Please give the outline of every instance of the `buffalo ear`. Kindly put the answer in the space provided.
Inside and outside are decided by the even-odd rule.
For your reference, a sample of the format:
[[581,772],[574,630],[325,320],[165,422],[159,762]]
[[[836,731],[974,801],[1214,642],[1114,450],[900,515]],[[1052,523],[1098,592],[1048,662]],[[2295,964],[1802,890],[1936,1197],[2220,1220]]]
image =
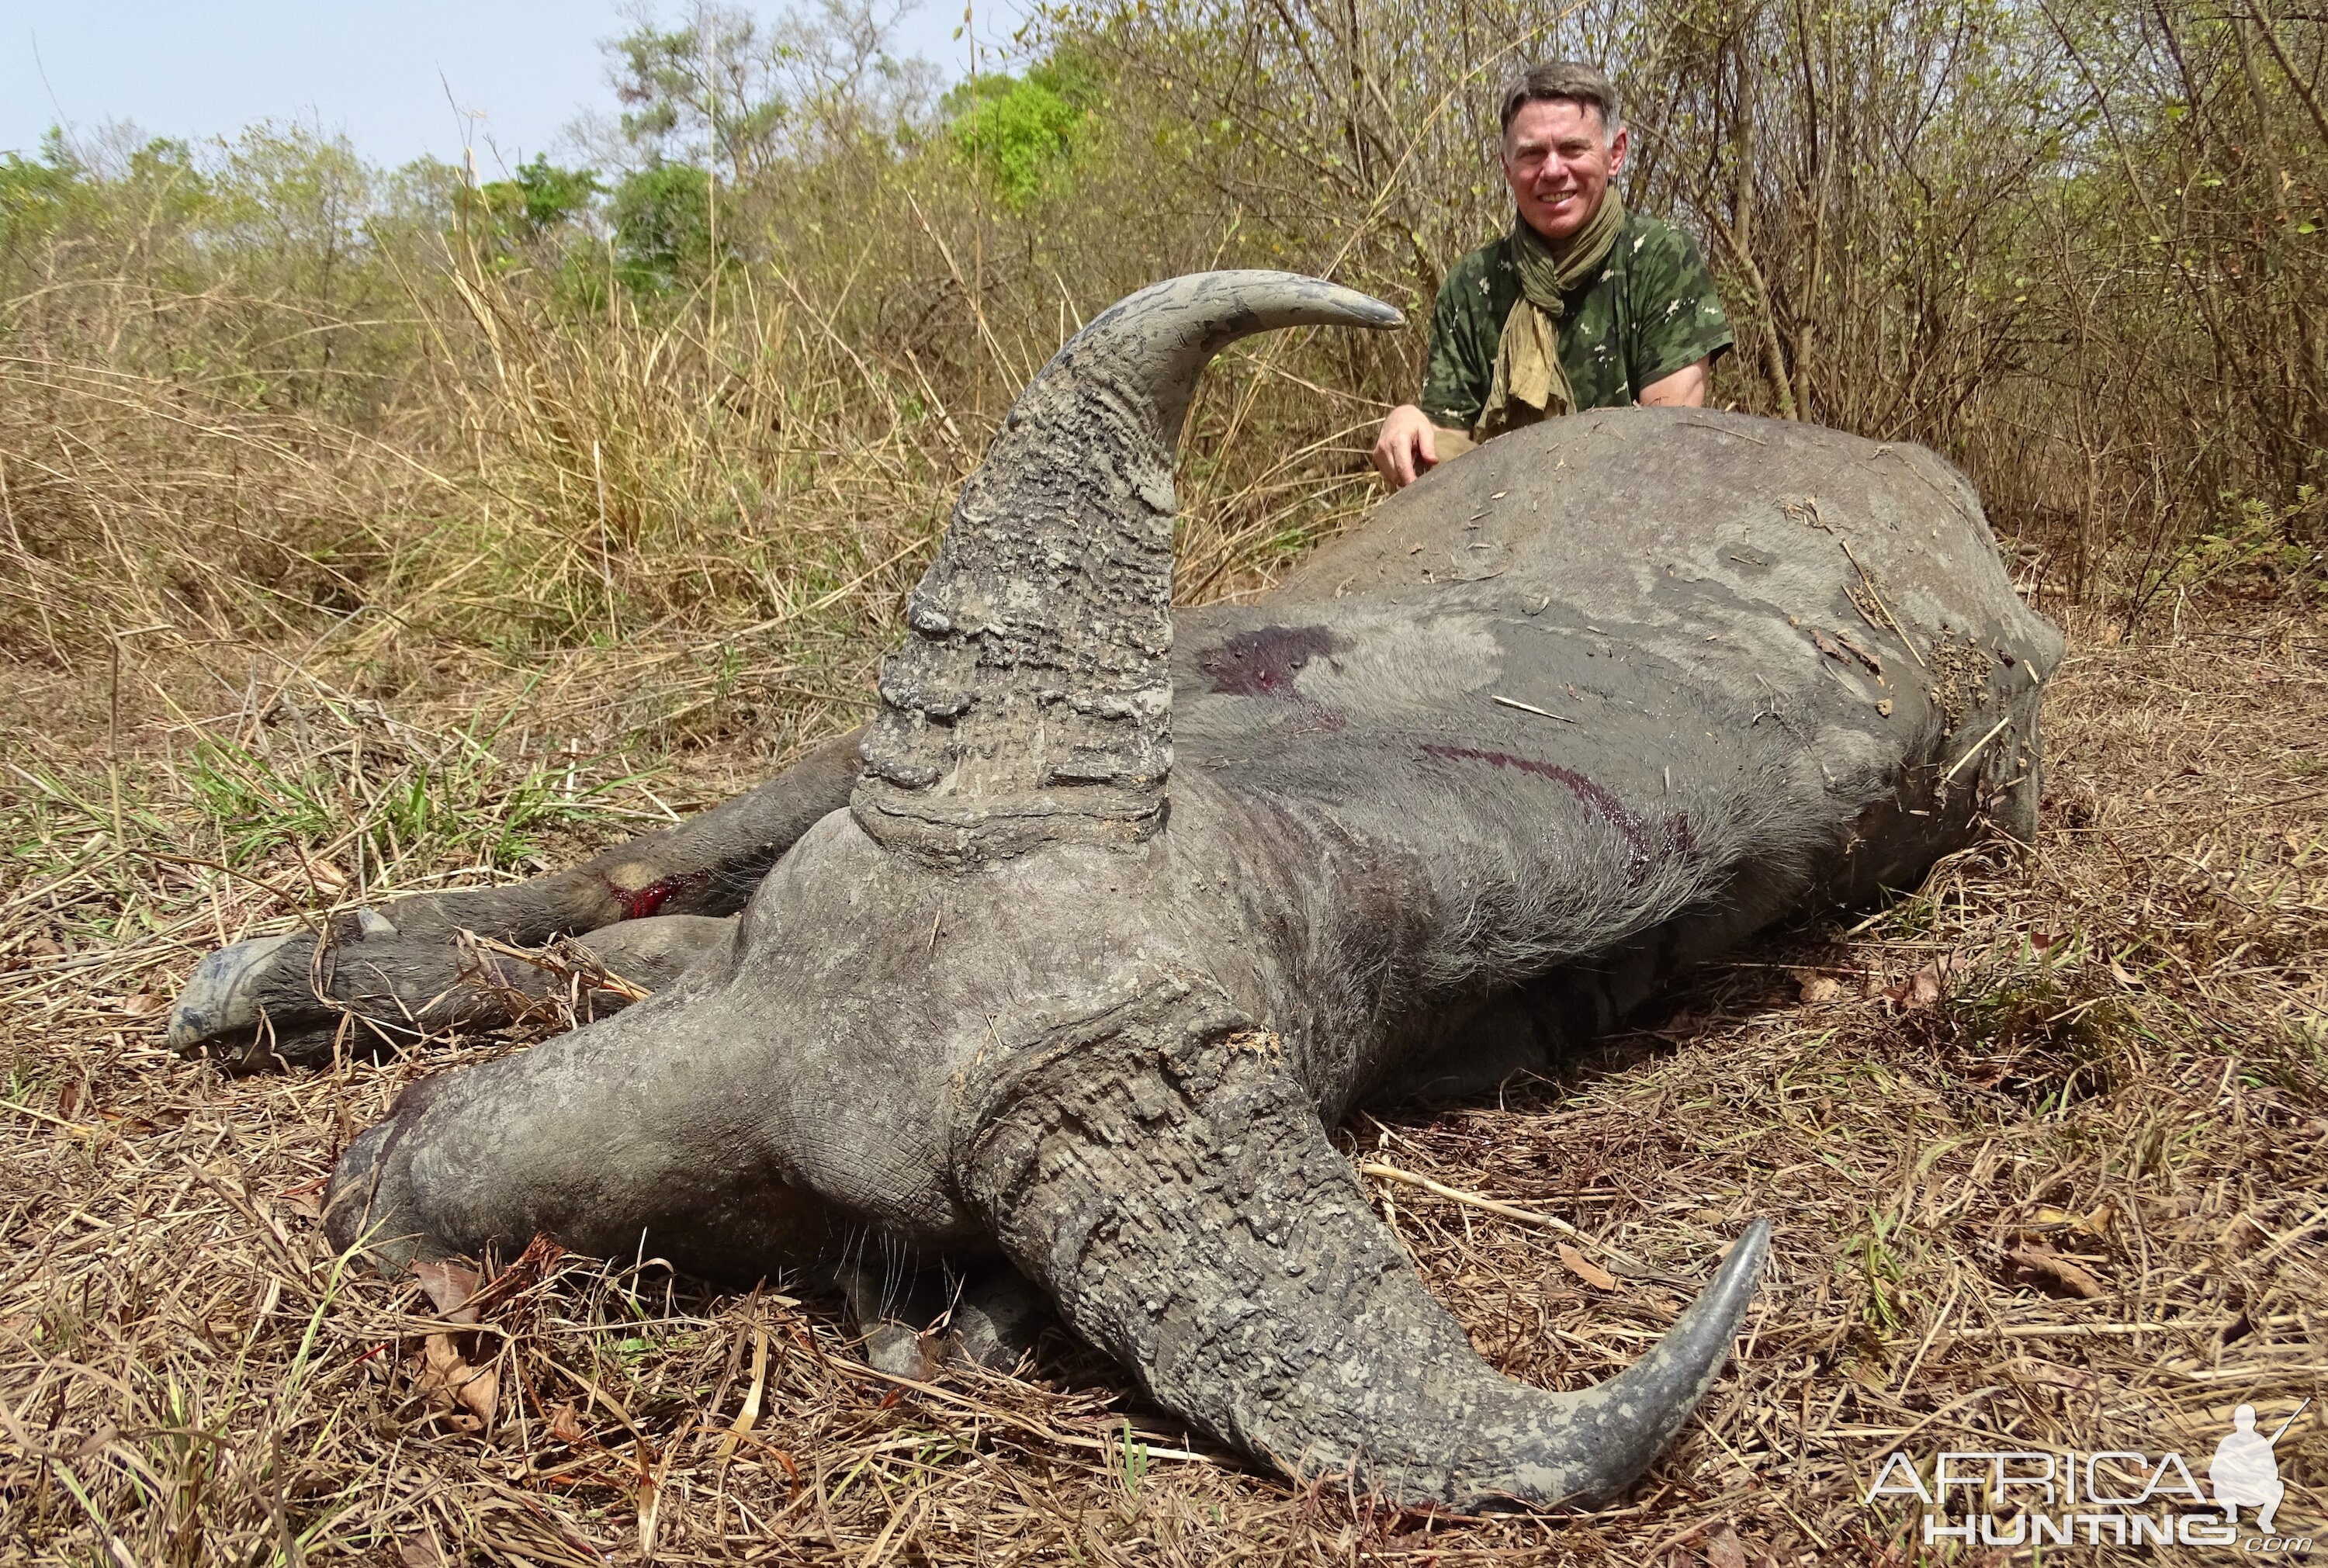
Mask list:
[[1300,324],[1397,325],[1394,307],[1323,280],[1270,271],[1226,271],[1172,278],[1127,297],[1075,334],[1026,389],[960,497],[935,560],[907,601],[908,634],[880,671],[881,712],[866,732],[851,811],[862,828],[889,849],[941,865],[962,868],[1065,839],[1133,843],[1162,824],[1170,763],[1170,673],[1174,450],[1200,371],[1220,348],[1248,333]]

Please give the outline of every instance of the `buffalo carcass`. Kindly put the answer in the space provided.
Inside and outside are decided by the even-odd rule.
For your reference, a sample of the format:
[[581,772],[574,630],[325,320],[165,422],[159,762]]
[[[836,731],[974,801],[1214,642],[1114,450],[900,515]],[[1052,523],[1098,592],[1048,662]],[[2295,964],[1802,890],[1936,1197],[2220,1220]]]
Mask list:
[[458,984],[457,929],[526,943],[578,932],[609,966],[659,983],[651,999],[525,1053],[418,1084],[340,1161],[328,1231],[388,1262],[520,1246],[539,1232],[591,1253],[657,1253],[712,1276],[748,1277],[875,1234],[924,1253],[1006,1260],[1168,1408],[1253,1457],[1417,1503],[1604,1498],[1641,1471],[1717,1376],[1767,1248],[1767,1225],[1750,1224],[1698,1300],[1643,1362],[1591,1390],[1551,1394],[1496,1375],[1419,1281],[1327,1130],[1362,1101],[1487,1087],[1616,1021],[1668,977],[1790,913],[1901,887],[1993,822],[2026,838],[2038,800],[2038,694],[2060,641],[2016,598],[1967,482],[1923,449],[1711,411],[1602,410],[1516,432],[1416,483],[1259,604],[1170,612],[1174,446],[1199,371],[1231,339],[1274,326],[1394,324],[1390,307],[1319,280],[1235,271],[1174,279],[1127,298],[1077,335],[1027,389],[971,482],[880,679],[880,717],[754,794],[535,885],[399,903],[315,940],[244,944],[205,961],[173,1021],[184,1047],[312,1058],[344,1012],[382,1029],[493,1016],[493,992]]

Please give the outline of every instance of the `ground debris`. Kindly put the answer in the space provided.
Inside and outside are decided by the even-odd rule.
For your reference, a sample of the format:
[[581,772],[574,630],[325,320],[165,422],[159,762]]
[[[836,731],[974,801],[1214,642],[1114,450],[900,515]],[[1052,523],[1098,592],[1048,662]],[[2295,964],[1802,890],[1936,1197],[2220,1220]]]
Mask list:
[[[1906,896],[1761,942],[1540,1081],[1453,1110],[1398,1112],[1345,1137],[1353,1158],[1399,1170],[1399,1228],[1426,1278],[1497,1366],[1545,1387],[1581,1388],[1641,1354],[1752,1215],[1775,1220],[1774,1261],[1731,1370],[1640,1489],[1590,1519],[1425,1516],[1257,1475],[1168,1421],[1097,1356],[1051,1339],[1024,1382],[949,1367],[924,1392],[865,1374],[839,1304],[790,1279],[730,1294],[673,1277],[650,1254],[600,1264],[542,1251],[396,1282],[339,1267],[320,1227],[323,1178],[346,1139],[427,1073],[500,1054],[561,1019],[379,1066],[232,1080],[167,1055],[154,1004],[219,937],[292,918],[266,888],[181,864],[109,858],[109,801],[80,839],[40,828],[47,797],[0,794],[34,854],[0,870],[0,900],[32,893],[40,921],[1,929],[0,1033],[11,1056],[0,1137],[0,1515],[28,1561],[177,1563],[198,1536],[218,1563],[269,1559],[289,1527],[309,1563],[630,1564],[650,1532],[657,1562],[903,1563],[1291,1561],[1785,1563],[1921,1562],[1910,1513],[1860,1502],[1885,1451],[2179,1448],[2199,1467],[2243,1401],[2276,1426],[2318,1383],[2318,1277],[2328,1269],[2328,1075],[2320,1049],[2328,931],[2328,810],[2302,738],[2328,732],[2328,671],[2291,621],[2239,623],[2259,641],[2102,642],[2081,617],[2047,709],[2046,807],[2032,851],[1995,841],[1951,858]],[[164,780],[133,802],[184,856],[221,860],[210,818]],[[276,746],[330,751],[352,733],[321,701],[262,726]],[[2280,1441],[2283,1475],[2328,1474],[2328,1432],[2315,1404]],[[412,756],[447,756],[465,711],[408,725]],[[367,752],[334,752],[333,780],[410,778]],[[286,890],[307,885],[287,849],[258,862]],[[2282,1516],[2316,1532],[2309,1480]],[[354,876],[326,838],[299,850]],[[2151,1554],[2101,1545],[2091,1560],[2135,1564]],[[356,712],[367,748],[390,733]]]

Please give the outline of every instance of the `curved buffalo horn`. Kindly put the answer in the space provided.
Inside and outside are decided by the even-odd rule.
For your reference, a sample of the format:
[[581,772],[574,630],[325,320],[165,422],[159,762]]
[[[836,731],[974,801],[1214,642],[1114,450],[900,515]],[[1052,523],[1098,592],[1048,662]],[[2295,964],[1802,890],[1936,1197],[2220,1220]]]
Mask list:
[[1769,1245],[1767,1222],[1752,1222],[1697,1300],[1647,1357],[1617,1376],[1580,1393],[1550,1393],[1502,1376],[1479,1357],[1455,1320],[1426,1291],[1268,1036],[1216,1007],[1194,1027],[1169,1027],[1178,1001],[1118,1010],[1089,1038],[1030,1053],[1043,1061],[1009,1091],[980,1095],[989,1108],[963,1163],[962,1179],[1016,1264],[1051,1293],[1074,1330],[1131,1366],[1158,1401],[1225,1441],[1297,1475],[1349,1475],[1359,1488],[1469,1509],[1511,1502],[1537,1506],[1606,1498],[1636,1479],[1685,1421],[1723,1366]]
[[1080,331],[1028,385],[960,497],[936,559],[907,602],[908,636],[883,665],[879,686],[885,707],[860,745],[865,765],[851,803],[857,822],[883,844],[939,865],[962,866],[1065,837],[1137,841],[1162,822],[1169,774],[1174,448],[1200,371],[1220,347],[1250,333],[1300,324],[1396,325],[1402,317],[1387,305],[1321,280],[1268,271],[1226,271],[1174,278],[1130,296]]

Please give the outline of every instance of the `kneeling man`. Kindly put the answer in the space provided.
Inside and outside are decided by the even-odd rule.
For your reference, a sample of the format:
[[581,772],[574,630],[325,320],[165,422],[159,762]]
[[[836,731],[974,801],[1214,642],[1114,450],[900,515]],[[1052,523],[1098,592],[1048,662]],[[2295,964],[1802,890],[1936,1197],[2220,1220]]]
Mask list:
[[1517,209],[1510,232],[1466,256],[1445,278],[1434,308],[1427,377],[1420,398],[1388,415],[1373,452],[1374,465],[1395,488],[1438,463],[1518,426],[1585,408],[1632,405],[1704,406],[1713,360],[1733,344],[1732,333],[1696,244],[1670,224],[1628,211],[1611,179],[1623,168],[1628,143],[1612,84],[1598,69],[1575,61],[1531,68],[1509,87],[1501,103],[1501,164]]

